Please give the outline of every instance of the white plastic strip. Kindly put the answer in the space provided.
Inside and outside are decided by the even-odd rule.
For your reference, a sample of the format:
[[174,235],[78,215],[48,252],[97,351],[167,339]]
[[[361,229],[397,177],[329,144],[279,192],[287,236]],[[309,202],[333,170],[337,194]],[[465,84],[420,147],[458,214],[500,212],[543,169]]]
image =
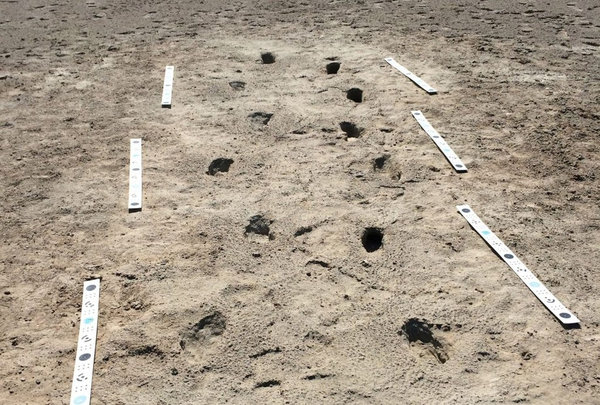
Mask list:
[[142,154],[141,141],[140,137],[135,139],[130,139],[130,160],[129,183],[129,200],[128,207],[130,211],[138,211],[142,209]]
[[430,94],[436,94],[437,90],[432,87],[423,80],[414,74],[406,68],[398,63],[392,58],[389,57],[384,60],[389,63],[393,67],[395,68],[411,80],[425,91]]
[[445,156],[457,172],[467,172],[467,169],[465,165],[450,147],[443,138],[432,126],[420,111],[411,111],[412,114],[424,131],[428,134]]
[[162,97],[162,102],[161,104],[163,108],[171,108],[172,93],[173,85],[174,70],[174,66],[166,66],[164,79],[164,83]]
[[100,285],[100,279],[95,279],[84,282],[80,327],[78,341],[71,394],[70,404],[75,405],[85,405],[90,404],[94,361],[95,355],[96,341],[98,321]]
[[577,324],[581,321],[563,305],[521,261],[516,256],[480,219],[473,211],[469,205],[461,205],[456,207],[473,228],[511,268],[520,278],[543,304],[549,309],[552,314],[558,318],[561,323],[566,324]]

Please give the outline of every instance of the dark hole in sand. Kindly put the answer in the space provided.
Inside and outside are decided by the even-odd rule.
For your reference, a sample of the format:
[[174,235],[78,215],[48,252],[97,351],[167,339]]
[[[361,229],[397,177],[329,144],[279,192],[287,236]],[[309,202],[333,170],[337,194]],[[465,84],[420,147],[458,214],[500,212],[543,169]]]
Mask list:
[[428,324],[416,318],[411,318],[405,322],[401,328],[402,334],[407,338],[409,342],[414,342],[419,341],[423,343],[431,343],[439,346],[439,342],[434,338],[433,334],[430,329]]
[[363,130],[363,128],[358,127],[353,123],[345,121],[341,122],[340,123],[340,129],[344,132],[345,132],[348,138],[355,138],[359,137]]
[[[441,363],[445,363],[448,359],[448,355],[444,348],[442,343],[435,337],[431,329],[434,325],[430,324],[425,320],[420,320],[416,318],[410,318],[403,324],[399,333],[405,336],[410,343],[419,342],[429,346],[429,350],[437,359]],[[447,331],[450,330],[449,326],[435,325],[440,329]]]
[[374,159],[373,165],[375,170],[382,170],[386,162],[389,158],[389,155],[384,155]]
[[207,174],[211,175],[215,175],[218,172],[228,172],[231,165],[234,162],[233,159],[227,158],[217,158],[211,162],[208,169]]
[[269,235],[270,231],[270,224],[273,222],[259,214],[252,216],[249,220],[249,224],[245,227],[245,234],[252,233],[260,235]]
[[262,62],[265,64],[273,64],[275,61],[275,56],[270,52],[262,52],[261,55]]
[[361,239],[363,246],[367,252],[373,252],[381,248],[383,243],[383,234],[381,230],[382,229],[370,227],[364,230]]
[[363,92],[361,89],[357,88],[351,88],[351,89],[347,91],[347,98],[357,103],[361,103],[363,99]]
[[326,68],[327,74],[337,74],[338,70],[339,71],[341,64],[342,63],[336,62],[331,62],[326,65]]

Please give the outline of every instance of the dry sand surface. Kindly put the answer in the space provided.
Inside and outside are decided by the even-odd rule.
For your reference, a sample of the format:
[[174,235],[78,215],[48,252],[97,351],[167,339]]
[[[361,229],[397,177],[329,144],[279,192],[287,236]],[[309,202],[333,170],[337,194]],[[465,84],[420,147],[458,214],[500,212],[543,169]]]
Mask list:
[[[281,1],[4,0],[0,1],[0,404],[67,404],[69,400],[79,324],[83,280],[101,276],[100,312],[92,396],[94,404],[395,404],[506,403],[581,404],[600,403],[600,174],[600,58],[600,4],[596,1]],[[466,202],[581,321],[579,329],[565,329],[455,210]],[[127,212],[129,138],[143,138],[144,170],[143,211]],[[409,113],[420,109],[469,167],[469,173],[457,174]],[[437,88],[440,93],[431,97],[383,61],[389,55]],[[160,108],[165,65],[176,66],[172,109]],[[383,246],[369,253],[360,241],[366,227],[381,230]],[[364,90],[360,104],[345,96],[350,87]],[[338,74],[326,74],[327,63],[341,62]],[[273,52],[275,63],[263,64],[260,52]]]

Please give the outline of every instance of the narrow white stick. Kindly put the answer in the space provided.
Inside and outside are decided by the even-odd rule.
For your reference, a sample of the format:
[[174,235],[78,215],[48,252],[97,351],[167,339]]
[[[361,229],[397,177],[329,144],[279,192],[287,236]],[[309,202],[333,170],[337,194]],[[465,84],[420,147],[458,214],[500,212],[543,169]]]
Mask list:
[[100,279],[95,279],[84,282],[83,294],[80,325],[73,379],[70,402],[71,405],[90,405],[93,371],[95,354],[99,307]]
[[137,211],[142,209],[142,141],[139,137],[135,139],[130,139],[130,160],[129,183],[129,200],[128,207],[130,211]]
[[511,268],[535,295],[561,323],[568,325],[580,323],[579,319],[562,304],[542,283],[516,256],[479,218],[468,205],[461,205],[456,207],[474,229]]
[[174,70],[174,66],[166,66],[164,79],[164,83],[162,97],[162,102],[161,104],[163,108],[171,108],[172,93],[173,85]]
[[421,111],[411,111],[412,114],[422,128],[430,137],[435,143],[445,156],[457,172],[467,172],[467,169],[465,165],[450,147],[443,138],[432,126],[424,116]]
[[398,63],[392,58],[389,57],[384,60],[389,63],[393,67],[395,68],[411,80],[425,91],[430,94],[436,94],[437,90],[432,87],[423,80],[410,71],[406,68]]

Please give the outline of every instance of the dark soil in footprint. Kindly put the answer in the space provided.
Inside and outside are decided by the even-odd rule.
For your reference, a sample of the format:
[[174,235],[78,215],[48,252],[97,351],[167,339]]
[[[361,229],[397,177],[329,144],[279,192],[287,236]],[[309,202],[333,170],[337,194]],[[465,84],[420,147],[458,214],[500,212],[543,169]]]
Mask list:
[[207,174],[211,175],[215,175],[218,172],[228,172],[231,165],[234,162],[233,159],[227,158],[217,158],[211,162],[208,169]]
[[383,169],[387,161],[390,157],[390,155],[382,155],[382,156],[375,158],[373,162],[373,166],[375,170],[379,170]]
[[270,232],[270,224],[273,222],[261,215],[253,215],[250,219],[248,224],[245,229],[245,234],[251,233],[268,236]]
[[363,92],[361,89],[357,88],[351,88],[351,89],[347,91],[347,98],[357,103],[361,103],[363,100]]
[[337,74],[340,68],[341,64],[342,63],[336,62],[332,62],[328,64],[327,63],[326,68],[327,74]]
[[251,114],[250,113],[249,117],[252,121],[253,122],[257,124],[267,125],[271,119],[273,115],[272,113],[259,112],[255,112]]
[[[399,334],[405,336],[409,343],[419,342],[427,347],[429,351],[433,354],[440,363],[444,363],[448,360],[448,356],[441,343],[434,335],[431,329],[433,325],[424,320],[420,320],[416,318],[409,318],[403,325]],[[439,324],[438,328],[442,326]]]
[[212,314],[205,316],[183,333],[183,338],[180,342],[181,349],[185,349],[187,342],[202,341],[211,337],[221,335],[225,331],[226,325],[226,320],[222,313],[218,311],[212,312]]
[[346,133],[347,138],[358,138],[363,131],[364,129],[356,126],[354,123],[344,121],[339,124],[342,131]]
[[314,227],[312,226],[305,226],[307,227],[302,227],[298,228],[294,234],[295,237],[301,236],[302,235],[313,231]]
[[271,64],[275,63],[275,56],[270,52],[264,52],[262,53],[261,54],[261,59],[264,65],[265,64]]
[[381,248],[383,244],[383,232],[380,230],[382,229],[370,227],[365,229],[362,234],[361,241],[363,246],[367,252],[373,252]]

